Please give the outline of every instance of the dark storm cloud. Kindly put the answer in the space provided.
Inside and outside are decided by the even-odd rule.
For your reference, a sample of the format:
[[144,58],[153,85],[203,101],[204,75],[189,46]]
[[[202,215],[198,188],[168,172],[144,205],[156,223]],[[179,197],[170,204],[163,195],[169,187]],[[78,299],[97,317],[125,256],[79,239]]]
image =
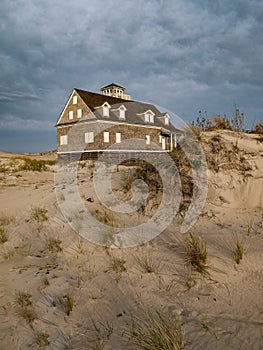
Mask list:
[[[262,117],[262,81],[263,77],[262,60],[263,50],[262,25],[263,5],[261,1],[253,0],[219,1],[197,0],[193,1],[177,0],[140,0],[74,1],[28,0],[3,0],[1,4],[0,25],[0,65],[0,125],[2,134],[5,130],[39,130],[43,127],[46,136],[47,148],[55,148],[55,132],[52,128],[73,87],[97,91],[102,86],[113,81],[125,86],[134,99],[151,101],[173,111],[190,121],[194,119],[200,109],[207,110],[208,114],[232,113],[235,103],[242,109],[250,122]],[[50,133],[45,132],[50,126]],[[38,151],[37,141],[35,146]]]

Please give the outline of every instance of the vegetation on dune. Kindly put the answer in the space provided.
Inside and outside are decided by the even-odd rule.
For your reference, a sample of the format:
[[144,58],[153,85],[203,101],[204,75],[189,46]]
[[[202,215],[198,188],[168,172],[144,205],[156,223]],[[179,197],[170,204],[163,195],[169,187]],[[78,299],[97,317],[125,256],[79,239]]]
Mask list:
[[39,172],[48,170],[48,166],[51,166],[55,164],[55,161],[49,160],[40,160],[27,157],[19,156],[13,158],[6,162],[0,164],[0,172],[4,172],[2,173],[8,172],[29,171],[35,171]]
[[187,237],[182,241],[186,254],[186,261],[197,271],[201,273],[205,273],[207,269],[207,258],[208,254],[206,244],[200,237],[192,233],[190,233],[188,237]]
[[144,350],[178,350],[183,349],[185,342],[184,337],[184,333],[180,323],[176,316],[157,310],[156,312],[147,311],[143,319],[135,318],[132,321],[132,325],[131,329],[128,333],[132,343]]

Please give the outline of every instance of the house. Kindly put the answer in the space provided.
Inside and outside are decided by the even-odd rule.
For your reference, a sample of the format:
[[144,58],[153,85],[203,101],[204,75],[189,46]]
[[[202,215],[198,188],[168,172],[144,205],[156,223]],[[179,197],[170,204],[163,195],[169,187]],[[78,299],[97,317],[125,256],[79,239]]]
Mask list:
[[[134,151],[161,152],[172,151],[177,145],[177,136],[183,133],[172,125],[169,113],[162,113],[152,104],[145,103],[131,100],[130,96],[125,93],[125,88],[113,83],[102,88],[100,94],[74,88],[58,119],[56,126],[57,130],[57,146],[58,154],[65,154],[77,152],[100,152],[106,150],[114,150],[121,151],[125,150]],[[132,139],[134,142],[127,142]]]

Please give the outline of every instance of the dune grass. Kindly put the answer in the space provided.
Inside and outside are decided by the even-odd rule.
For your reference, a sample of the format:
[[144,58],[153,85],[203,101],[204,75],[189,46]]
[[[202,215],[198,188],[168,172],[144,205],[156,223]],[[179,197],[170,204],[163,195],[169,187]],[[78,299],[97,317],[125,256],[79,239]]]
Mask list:
[[183,246],[185,250],[187,263],[189,263],[194,269],[200,273],[205,273],[207,269],[207,260],[208,254],[206,244],[200,237],[192,233],[190,233],[188,237],[186,237],[183,241]]
[[178,350],[183,349],[185,343],[183,330],[179,321],[175,316],[161,311],[156,310],[155,312],[148,311],[143,319],[137,318],[133,319],[131,328],[129,336],[131,341],[134,345],[138,346],[142,349],[147,350]]

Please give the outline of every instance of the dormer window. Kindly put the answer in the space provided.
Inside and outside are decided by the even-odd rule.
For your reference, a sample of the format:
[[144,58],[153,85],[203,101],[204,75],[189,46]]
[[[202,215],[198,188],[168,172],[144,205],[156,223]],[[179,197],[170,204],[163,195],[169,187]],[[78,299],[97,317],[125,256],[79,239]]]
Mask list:
[[113,109],[111,109],[111,111],[116,113],[117,117],[121,120],[125,120],[126,116],[126,114],[127,108],[123,105],[120,106],[120,107]]
[[77,95],[73,96],[73,104],[77,104],[77,96],[75,96]]
[[164,116],[164,123],[165,125],[169,125],[170,117],[171,116],[167,113],[165,113]]
[[154,123],[154,113],[150,110],[146,111],[144,114],[145,122],[152,123]]
[[109,114],[111,106],[107,103],[109,102],[105,102],[102,106],[103,110],[103,117],[109,117]]

